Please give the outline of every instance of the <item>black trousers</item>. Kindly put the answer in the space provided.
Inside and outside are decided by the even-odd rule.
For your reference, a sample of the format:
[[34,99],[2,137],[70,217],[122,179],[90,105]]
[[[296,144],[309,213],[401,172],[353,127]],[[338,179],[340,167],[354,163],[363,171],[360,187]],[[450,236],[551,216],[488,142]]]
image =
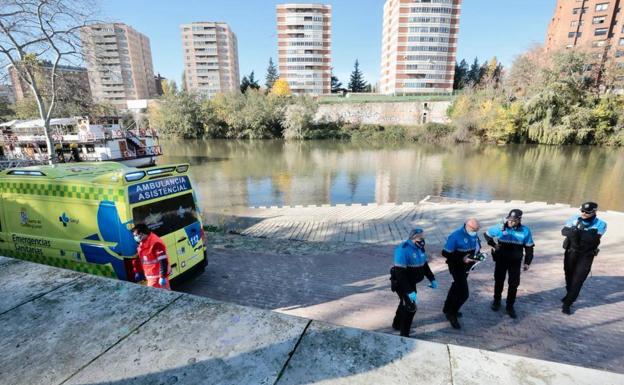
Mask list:
[[399,304],[397,308],[393,322],[393,327],[399,329],[401,336],[409,337],[412,322],[416,312],[417,306],[411,302],[409,298],[406,293],[396,292],[399,297]]
[[453,264],[449,264],[449,271],[453,278],[453,281],[446,298],[443,309],[444,313],[456,315],[459,311],[461,307],[469,297],[469,289],[467,279],[469,271],[471,265],[462,263]]
[[517,293],[517,289],[520,283],[520,279],[522,260],[521,258],[511,258],[503,256],[498,256],[496,260],[494,275],[495,280],[494,299],[500,302],[505,281],[508,274],[508,289],[506,303],[507,308],[512,308],[515,302]]
[[590,272],[594,257],[594,253],[592,252],[581,253],[571,250],[566,250],[564,257],[564,268],[566,283],[566,296],[563,303],[568,306],[572,305],[578,297],[583,284]]

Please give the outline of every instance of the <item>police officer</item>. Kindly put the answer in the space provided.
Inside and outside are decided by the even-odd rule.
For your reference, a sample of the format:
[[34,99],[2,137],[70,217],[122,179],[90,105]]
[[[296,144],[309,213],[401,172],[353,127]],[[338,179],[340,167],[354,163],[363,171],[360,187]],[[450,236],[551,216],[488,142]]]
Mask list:
[[494,295],[494,299],[491,306],[491,310],[498,311],[501,306],[501,298],[505,280],[508,273],[508,289],[506,303],[506,312],[512,318],[518,318],[514,308],[517,291],[520,281],[520,275],[523,256],[524,253],[524,271],[528,270],[533,258],[534,243],[532,237],[530,229],[522,224],[521,221],[523,212],[518,209],[513,209],[509,213],[502,225],[491,226],[484,234],[487,244],[493,247],[492,254],[495,264],[495,270],[494,274],[495,280]]
[[133,236],[138,245],[137,252],[138,258],[133,260],[133,264],[136,282],[146,279],[148,286],[170,290],[169,277],[171,273],[171,268],[165,244],[156,234],[151,231],[147,225],[140,223],[135,225],[132,230]]
[[562,312],[569,315],[571,314],[571,306],[577,298],[580,292],[581,288],[591,269],[594,257],[598,254],[598,247],[602,237],[605,233],[607,228],[607,223],[601,220],[596,216],[598,204],[594,202],[587,202],[582,204],[580,208],[581,212],[580,216],[574,216],[567,221],[561,232],[565,238],[563,245],[565,250],[564,257],[564,268],[566,283],[566,296],[562,298]]
[[446,259],[448,265],[449,271],[453,278],[453,282],[448,292],[446,300],[443,308],[443,312],[453,328],[458,329],[462,328],[457,318],[462,316],[459,311],[461,307],[469,297],[469,291],[467,279],[470,270],[475,263],[474,256],[480,252],[480,241],[478,237],[478,232],[480,225],[476,219],[472,218],[466,221],[464,225],[449,235],[445,244],[442,254]]
[[422,229],[416,228],[411,231],[407,240],[403,242],[395,248],[394,255],[394,265],[392,271],[392,287],[399,297],[400,301],[396,311],[392,326],[395,330],[399,330],[401,336],[409,337],[411,326],[417,307],[417,293],[416,284],[421,281],[426,276],[430,283],[430,287],[434,289],[438,287],[437,281],[428,264],[425,249],[424,233]]

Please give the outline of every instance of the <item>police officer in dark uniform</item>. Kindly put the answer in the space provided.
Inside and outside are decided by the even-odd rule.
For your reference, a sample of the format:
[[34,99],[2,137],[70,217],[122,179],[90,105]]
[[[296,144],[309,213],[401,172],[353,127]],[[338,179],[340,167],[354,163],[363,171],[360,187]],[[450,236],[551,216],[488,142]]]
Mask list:
[[494,298],[491,307],[492,310],[497,311],[501,308],[501,298],[505,280],[508,273],[508,290],[506,302],[506,312],[512,318],[518,318],[514,308],[517,291],[520,281],[520,277],[523,255],[524,253],[524,271],[528,270],[533,258],[534,243],[532,237],[530,229],[522,224],[521,221],[523,212],[518,209],[513,209],[509,213],[502,225],[491,226],[484,234],[487,244],[493,247],[492,255],[495,262],[495,270],[494,275],[495,279]]
[[577,298],[584,282],[590,272],[594,257],[598,254],[601,237],[605,234],[607,227],[607,223],[601,220],[596,216],[598,204],[594,202],[587,202],[582,204],[580,208],[581,212],[580,216],[574,216],[567,221],[561,232],[565,239],[563,245],[565,250],[564,257],[564,268],[566,283],[566,296],[562,298],[562,312],[569,315],[571,314],[571,306]]
[[417,309],[417,293],[416,284],[422,281],[425,275],[430,282],[430,287],[434,289],[438,287],[437,281],[428,264],[425,249],[424,233],[422,229],[416,228],[410,232],[408,239],[396,247],[394,253],[394,265],[391,272],[392,290],[396,292],[400,301],[396,311],[392,326],[395,330],[399,330],[401,336],[409,337],[412,322]]
[[480,242],[478,236],[478,232],[480,225],[476,219],[472,218],[467,220],[464,225],[449,235],[445,244],[442,254],[446,259],[448,265],[449,271],[453,278],[453,282],[450,288],[443,308],[443,312],[453,328],[458,329],[462,328],[457,318],[462,316],[459,311],[461,307],[469,297],[469,291],[467,279],[470,270],[475,263],[474,256],[480,252]]

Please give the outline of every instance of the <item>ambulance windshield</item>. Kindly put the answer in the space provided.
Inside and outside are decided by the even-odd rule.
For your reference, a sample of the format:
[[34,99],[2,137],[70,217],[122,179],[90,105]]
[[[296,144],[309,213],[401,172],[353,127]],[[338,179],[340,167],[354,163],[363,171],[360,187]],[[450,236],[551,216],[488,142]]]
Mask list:
[[134,208],[133,213],[134,223],[145,223],[157,236],[163,236],[190,225],[198,220],[195,205],[192,194],[191,193],[155,202]]

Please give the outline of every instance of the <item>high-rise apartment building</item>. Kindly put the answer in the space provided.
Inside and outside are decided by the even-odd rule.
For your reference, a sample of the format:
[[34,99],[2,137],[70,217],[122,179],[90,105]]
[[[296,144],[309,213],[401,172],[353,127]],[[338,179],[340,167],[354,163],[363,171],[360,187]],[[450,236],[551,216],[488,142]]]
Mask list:
[[624,2],[620,0],[558,0],[556,6],[553,17],[549,25],[545,45],[545,50],[550,51],[566,48],[578,48],[590,51],[595,63],[600,63],[609,58],[615,59],[620,65],[624,65],[624,25],[618,22],[622,14],[620,8]]
[[380,88],[380,93],[388,95],[401,95],[435,93],[450,93],[453,89],[461,0],[386,0],[384,7]]
[[149,99],[156,95],[152,57],[149,39],[129,26],[121,23],[110,23],[108,24],[93,24],[82,28],[81,33],[83,44],[83,52],[89,75],[89,83],[94,100],[109,102],[122,108],[126,108],[126,100]]
[[196,22],[180,25],[183,45],[185,83],[188,90],[210,98],[219,93],[238,92],[240,83],[237,40],[236,36],[227,23],[215,22]]
[[280,77],[288,81],[291,91],[295,94],[306,94],[319,95],[331,93],[331,6],[318,4],[279,4],[277,10],[278,52]]
[[[57,91],[57,95],[62,99],[69,94],[76,94],[88,96],[90,92],[88,84],[88,74],[86,68],[66,65],[57,65],[55,86]],[[17,69],[11,63],[7,68],[8,74],[11,81],[13,93],[12,99],[16,101],[32,96],[31,90],[27,82],[19,76]],[[52,83],[52,63],[48,61],[43,61],[37,70],[37,74],[40,84],[38,85],[43,94],[48,97],[51,95]],[[79,87],[81,92],[76,92]]]
[[0,84],[0,102],[9,103],[13,103],[16,101],[14,91],[12,85],[8,84]]

